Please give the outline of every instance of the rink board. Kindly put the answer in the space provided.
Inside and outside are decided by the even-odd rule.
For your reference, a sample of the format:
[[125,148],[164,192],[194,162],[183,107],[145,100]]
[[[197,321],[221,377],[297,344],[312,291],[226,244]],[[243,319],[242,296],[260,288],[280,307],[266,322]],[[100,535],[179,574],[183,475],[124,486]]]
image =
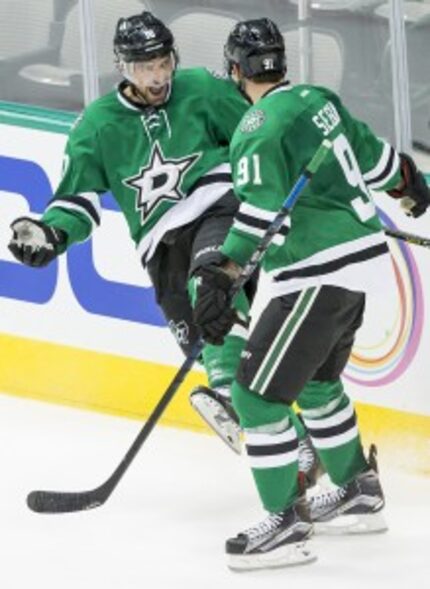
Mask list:
[[[0,378],[0,389],[14,394],[144,419],[158,400],[183,360],[182,356],[157,307],[148,277],[143,273],[129,239],[123,218],[111,196],[106,194],[102,201],[103,210],[102,223],[92,239],[71,249],[46,269],[28,269],[16,263],[7,249],[8,231],[0,232],[0,337],[2,348]],[[430,288],[428,273],[430,251],[395,241],[389,241],[396,279],[378,299],[369,301],[365,322],[358,335],[351,360],[345,372],[346,389],[358,404],[361,424],[366,435],[383,435],[400,445],[418,446],[426,455],[430,428],[430,396],[427,391],[430,374],[428,355],[430,340],[427,317]],[[4,228],[19,215],[41,213],[60,177],[62,153],[68,131],[74,119],[73,115],[7,104],[0,105],[0,209]],[[189,376],[163,418],[165,424],[207,431],[189,407],[187,396],[192,387],[206,378],[198,366]],[[405,218],[392,199],[379,194],[377,204],[385,224],[425,236],[430,234],[430,215],[415,221]],[[265,300],[264,281],[255,308]]]
[[[134,359],[85,351],[75,348],[46,343],[0,334],[0,344],[3,351],[0,389],[15,395],[142,420],[148,417],[175,375],[177,368]],[[428,464],[430,417],[422,415],[356,402],[357,413],[365,444],[375,441],[387,452],[391,462],[415,471],[430,475]],[[211,433],[206,426],[189,405],[188,394],[192,387],[205,381],[202,373],[191,372],[168,407],[160,421],[163,425],[178,427],[200,432]]]

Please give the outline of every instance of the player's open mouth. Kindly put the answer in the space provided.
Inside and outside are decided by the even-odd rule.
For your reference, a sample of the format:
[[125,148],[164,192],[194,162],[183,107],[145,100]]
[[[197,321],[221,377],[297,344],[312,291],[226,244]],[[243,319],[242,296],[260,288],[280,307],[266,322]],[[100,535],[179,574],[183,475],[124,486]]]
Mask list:
[[160,97],[164,95],[165,94],[167,90],[167,86],[162,86],[160,87],[149,87],[149,92],[154,96]]

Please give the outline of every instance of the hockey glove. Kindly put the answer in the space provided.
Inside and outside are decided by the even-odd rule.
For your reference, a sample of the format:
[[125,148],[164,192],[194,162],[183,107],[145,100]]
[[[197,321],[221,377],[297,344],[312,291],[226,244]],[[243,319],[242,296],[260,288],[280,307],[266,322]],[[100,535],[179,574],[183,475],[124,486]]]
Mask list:
[[430,190],[422,173],[417,168],[412,158],[405,154],[401,153],[400,158],[401,172],[404,184],[401,189],[394,189],[387,192],[390,196],[401,199],[401,206],[407,214],[415,218],[421,216],[430,205]]
[[197,284],[197,295],[193,313],[194,321],[198,327],[204,340],[209,343],[215,345],[223,345],[224,338],[238,319],[236,312],[231,306],[231,302],[229,294],[232,284],[232,279],[223,271],[217,266],[212,264],[201,268],[196,272]]
[[67,237],[65,232],[50,226],[40,221],[26,217],[20,217],[11,224],[13,235],[8,247],[16,259],[26,265],[34,267],[41,267],[45,266],[55,258],[59,254],[58,247],[66,243]]

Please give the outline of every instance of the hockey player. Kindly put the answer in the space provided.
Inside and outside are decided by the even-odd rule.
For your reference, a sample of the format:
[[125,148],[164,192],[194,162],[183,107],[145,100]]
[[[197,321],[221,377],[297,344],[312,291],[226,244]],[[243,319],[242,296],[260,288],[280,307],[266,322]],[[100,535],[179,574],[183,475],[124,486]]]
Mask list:
[[[125,217],[139,256],[152,281],[158,302],[174,335],[185,354],[189,352],[198,334],[192,319],[193,273],[199,265],[217,261],[220,255],[218,249],[226,234],[238,205],[233,193],[228,148],[235,127],[249,105],[231,81],[218,78],[202,68],[177,71],[178,56],[171,31],[157,18],[147,11],[118,21],[114,39],[114,52],[117,67],[124,79],[117,88],[88,106],[71,131],[66,148],[64,172],[61,182],[40,220],[27,217],[17,219],[12,225],[13,235],[10,248],[17,259],[30,266],[44,266],[74,243],[86,240],[100,223],[102,210],[99,196],[110,190]],[[240,451],[239,430],[229,403],[229,389],[244,342],[249,306],[248,297],[242,292],[236,304],[240,317],[221,347],[207,344],[202,353],[210,388],[200,387],[191,394],[192,404],[235,451]],[[252,297],[253,284],[247,294]]]
[[[126,219],[143,266],[147,268],[155,289],[157,300],[181,348],[188,354],[198,335],[192,316],[191,298],[195,287],[192,275],[199,266],[219,262],[219,249],[239,205],[233,193],[228,147],[234,130],[249,104],[231,81],[214,76],[203,68],[176,70],[178,59],[171,30],[149,12],[118,20],[114,38],[114,50],[117,66],[124,79],[116,90],[95,101],[84,112],[71,132],[66,149],[64,175],[41,220],[25,217],[17,219],[12,225],[13,234],[10,249],[18,260],[30,266],[39,267],[46,265],[74,243],[88,239],[101,220],[100,196],[109,190],[113,193]],[[206,345],[202,353],[210,388],[199,386],[191,393],[190,402],[219,436],[236,452],[240,452],[239,426],[230,402],[230,387],[245,340],[249,306],[255,287],[255,278],[236,302],[239,317],[222,346]],[[312,484],[315,478],[315,464],[312,450],[302,428],[301,452],[302,466]]]
[[[339,378],[349,357],[355,333],[362,322],[366,293],[370,287],[384,286],[392,271],[387,245],[368,189],[383,190],[401,201],[413,217],[423,214],[430,203],[430,193],[424,179],[409,156],[397,153],[390,145],[375,136],[365,124],[354,119],[332,91],[309,85],[292,86],[285,81],[286,62],[283,38],[275,24],[266,18],[238,23],[230,35],[224,51],[229,73],[254,103],[235,131],[230,150],[235,192],[241,204],[221,250],[225,257],[223,262],[200,267],[197,273],[199,280],[194,316],[207,341],[221,342],[236,314],[228,307],[231,283],[251,256],[262,235],[283,204],[284,199],[325,137],[331,141],[334,147],[293,208],[291,216],[266,253],[262,263],[272,279],[271,298],[248,339],[232,389],[233,404],[240,418],[254,479],[264,508],[269,512],[268,518],[227,541],[226,548],[231,568],[246,569],[312,562],[315,557],[307,542],[315,527],[336,524],[342,532],[378,532],[387,528],[381,513],[385,500],[377,472],[376,449],[372,446],[368,460],[364,455],[353,406]],[[319,457],[336,488],[326,494],[317,495],[307,504],[297,472],[297,436],[292,421],[291,403],[297,401]]]

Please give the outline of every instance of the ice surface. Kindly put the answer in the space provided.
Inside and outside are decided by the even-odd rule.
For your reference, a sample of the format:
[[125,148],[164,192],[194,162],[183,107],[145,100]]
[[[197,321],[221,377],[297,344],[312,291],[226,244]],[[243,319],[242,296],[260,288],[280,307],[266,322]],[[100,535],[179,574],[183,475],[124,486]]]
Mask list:
[[0,395],[0,450],[2,475],[0,489],[0,588],[5,589],[213,589],[309,589],[383,589],[428,587],[430,575],[430,479],[405,473],[384,464],[384,454],[380,454],[380,466],[388,502],[386,514],[391,530],[385,534],[363,537],[319,538],[314,541],[320,559],[316,564],[295,568],[237,574],[226,569],[223,549],[225,539],[263,518],[245,458],[238,458],[214,437],[166,428],[155,429],[121,483],[105,505],[93,511],[66,515],[41,515],[30,512],[25,503],[27,492],[37,488],[55,490],[86,490],[97,486],[111,474],[142,426],[138,422]]

